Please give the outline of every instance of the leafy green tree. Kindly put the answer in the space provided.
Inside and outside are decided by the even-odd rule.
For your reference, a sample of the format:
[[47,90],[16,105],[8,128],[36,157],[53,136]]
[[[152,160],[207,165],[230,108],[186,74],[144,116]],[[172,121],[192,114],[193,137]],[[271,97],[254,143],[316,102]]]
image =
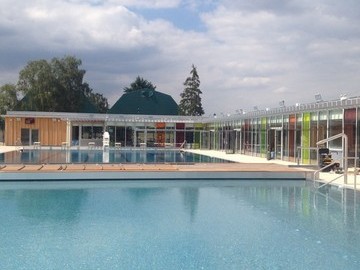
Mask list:
[[13,110],[18,102],[18,91],[15,85],[13,84],[6,84],[0,87],[0,114],[4,114],[8,111],[9,111]]
[[86,71],[80,68],[81,64],[82,64],[81,60],[74,57],[69,57],[69,56],[61,59],[55,58],[52,59],[51,64],[53,75],[56,82],[56,88],[55,99],[58,100],[58,105],[55,111],[79,111],[81,107],[84,96],[84,86],[83,79],[85,75]]
[[180,94],[181,100],[179,106],[179,115],[199,116],[203,115],[204,111],[202,107],[201,99],[200,95],[203,94],[199,88],[200,84],[200,80],[195,66],[192,64],[192,69],[189,77],[185,80],[184,85],[185,86],[184,91]]
[[45,60],[40,60],[38,61],[31,61],[24,69],[20,71],[18,84],[17,86],[24,96],[26,100],[26,102],[21,103],[21,109],[41,111],[45,111],[53,108],[55,101],[53,97],[55,89],[55,81],[52,72],[50,64]]
[[30,61],[25,68],[20,71],[18,85],[18,89],[24,94],[24,99],[19,109],[41,111],[76,112],[81,111],[83,106],[86,102],[86,97],[90,100],[96,108],[100,109],[99,113],[107,111],[108,107],[107,99],[100,94],[94,93],[87,83],[83,81],[86,71],[80,68],[82,63],[81,60],[71,56],[60,58],[54,58],[49,62],[45,60]]
[[96,93],[93,92],[93,88],[92,90],[86,82],[83,87],[85,96],[89,99],[89,100],[96,108],[99,113],[105,113],[108,111],[108,107],[109,107],[108,101],[102,94]]
[[150,81],[146,80],[139,76],[137,76],[135,80],[135,81],[130,84],[130,87],[126,87],[124,88],[124,92],[127,93],[132,92],[137,90],[146,89],[155,90],[156,88]]
[[[0,115],[2,114],[6,114],[7,111],[9,111],[13,110],[18,102],[18,90],[17,90],[15,85],[13,84],[6,84],[0,87]],[[5,123],[4,119],[0,117],[0,141],[3,141],[3,132],[5,127]]]

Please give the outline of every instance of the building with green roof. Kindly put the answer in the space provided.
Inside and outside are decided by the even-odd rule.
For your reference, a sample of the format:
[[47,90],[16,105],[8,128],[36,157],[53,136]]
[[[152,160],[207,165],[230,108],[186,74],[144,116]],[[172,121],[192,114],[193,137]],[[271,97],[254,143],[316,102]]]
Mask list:
[[169,95],[150,89],[142,89],[123,94],[107,113],[112,114],[131,114],[154,115],[178,115],[178,106],[174,99]]

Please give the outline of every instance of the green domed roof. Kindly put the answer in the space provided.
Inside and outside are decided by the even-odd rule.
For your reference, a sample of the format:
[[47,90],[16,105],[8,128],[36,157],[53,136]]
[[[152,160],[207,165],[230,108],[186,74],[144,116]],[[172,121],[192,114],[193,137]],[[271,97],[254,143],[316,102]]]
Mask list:
[[178,115],[178,105],[171,96],[151,89],[144,89],[140,90],[136,90],[122,95],[109,111],[108,113],[113,114],[132,114],[155,115]]

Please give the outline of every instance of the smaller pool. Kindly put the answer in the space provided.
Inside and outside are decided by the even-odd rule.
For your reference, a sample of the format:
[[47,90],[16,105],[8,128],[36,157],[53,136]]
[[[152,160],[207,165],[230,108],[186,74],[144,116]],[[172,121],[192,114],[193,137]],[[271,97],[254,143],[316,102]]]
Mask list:
[[39,150],[25,150],[22,152],[17,151],[0,154],[0,164],[29,164],[74,163],[226,163],[231,162],[226,160],[185,152],[180,152],[179,150],[139,149],[123,149],[117,150],[111,149],[104,152],[101,150]]

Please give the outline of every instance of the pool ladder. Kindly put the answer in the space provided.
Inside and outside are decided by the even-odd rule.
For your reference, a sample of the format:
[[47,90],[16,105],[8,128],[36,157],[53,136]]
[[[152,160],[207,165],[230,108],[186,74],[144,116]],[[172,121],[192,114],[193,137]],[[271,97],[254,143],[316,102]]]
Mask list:
[[[317,147],[317,151],[318,165],[319,163],[319,146],[330,141],[332,141],[336,139],[342,138],[343,153],[343,157],[341,160],[343,164],[343,174],[319,186],[318,188],[320,188],[329,184],[333,182],[341,177],[344,177],[344,184],[348,183],[347,178],[348,180],[348,138],[346,134],[345,133],[341,133],[331,137],[321,140],[316,143]],[[332,163],[325,166],[314,172],[314,180],[319,180],[319,173],[324,170],[334,165],[337,162],[332,162]],[[354,171],[354,188],[356,191],[356,168]]]

